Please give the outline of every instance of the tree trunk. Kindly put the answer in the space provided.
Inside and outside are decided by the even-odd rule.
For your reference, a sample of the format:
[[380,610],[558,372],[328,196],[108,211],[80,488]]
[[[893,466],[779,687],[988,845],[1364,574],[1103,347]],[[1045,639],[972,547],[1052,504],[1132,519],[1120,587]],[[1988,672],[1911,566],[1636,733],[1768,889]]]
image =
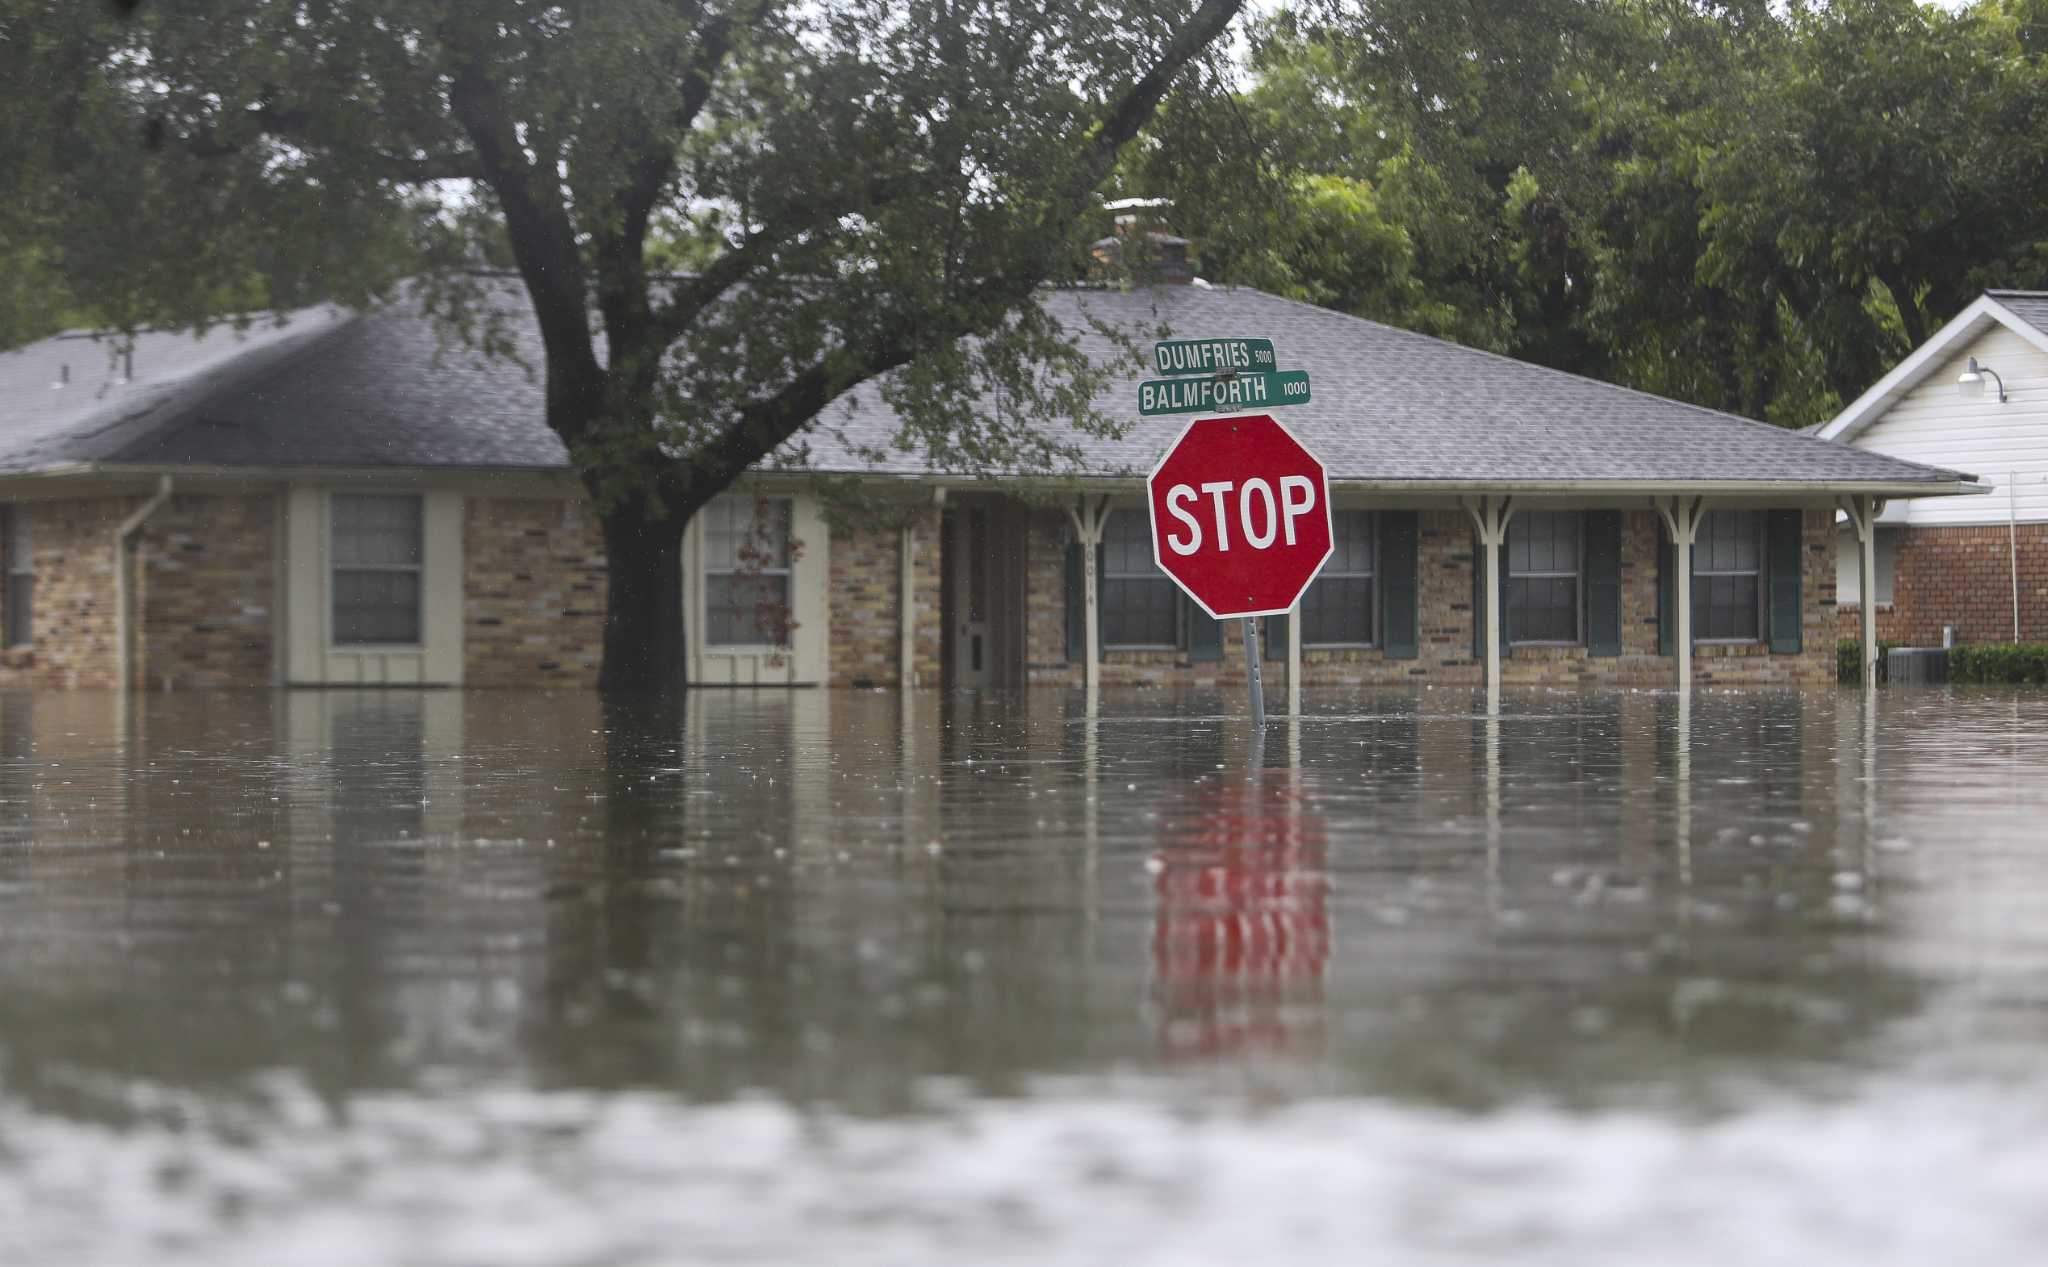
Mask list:
[[681,541],[686,519],[675,513],[655,519],[637,499],[604,515],[602,525],[608,565],[607,600],[599,690],[607,695],[680,696],[686,683]]

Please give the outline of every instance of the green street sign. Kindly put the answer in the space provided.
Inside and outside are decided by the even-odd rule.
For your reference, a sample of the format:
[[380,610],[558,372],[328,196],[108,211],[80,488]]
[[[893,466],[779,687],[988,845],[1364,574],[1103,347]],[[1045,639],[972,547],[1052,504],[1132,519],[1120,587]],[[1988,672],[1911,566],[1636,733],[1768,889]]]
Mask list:
[[1231,371],[1262,373],[1278,369],[1273,343],[1260,339],[1220,338],[1156,342],[1154,355],[1156,371],[1164,375],[1208,375]]
[[1166,414],[1260,408],[1308,403],[1310,399],[1309,375],[1304,370],[1263,373],[1243,373],[1230,377],[1152,379],[1140,382],[1140,414],[1146,416]]

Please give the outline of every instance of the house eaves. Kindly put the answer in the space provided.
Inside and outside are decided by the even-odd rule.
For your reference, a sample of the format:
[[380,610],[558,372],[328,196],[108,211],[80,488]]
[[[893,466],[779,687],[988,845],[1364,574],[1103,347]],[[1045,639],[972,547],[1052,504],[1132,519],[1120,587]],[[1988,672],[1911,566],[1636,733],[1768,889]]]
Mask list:
[[2048,313],[2048,296],[2026,292],[1990,291],[1980,296],[1835,417],[1814,432],[1820,439],[1851,441],[1957,351],[2000,325],[2048,354],[2048,331],[2029,317],[2035,306]]

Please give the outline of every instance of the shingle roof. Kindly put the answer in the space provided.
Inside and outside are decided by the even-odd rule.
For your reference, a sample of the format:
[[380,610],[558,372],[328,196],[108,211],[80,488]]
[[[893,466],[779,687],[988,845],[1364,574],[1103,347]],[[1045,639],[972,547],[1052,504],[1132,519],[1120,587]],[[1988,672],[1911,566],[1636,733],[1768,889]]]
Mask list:
[[1984,292],[2015,315],[2044,334],[2048,334],[2048,291],[2000,290],[1995,289]]
[[180,421],[102,455],[111,464],[159,465],[567,469],[567,450],[546,424],[539,335],[523,303],[509,326],[519,360],[493,359],[457,340],[407,301],[351,319],[271,370],[188,411]]
[[[1097,405],[1134,424],[1120,439],[1080,438],[1088,473],[1144,473],[1186,422],[1186,417],[1134,418],[1138,380],[1147,374],[1087,323],[1099,320],[1148,340],[1165,327],[1176,337],[1243,336],[1272,339],[1282,367],[1310,372],[1313,400],[1282,415],[1338,479],[1469,484],[1580,482],[1649,483],[1946,484],[1958,476],[1714,411],[1698,408],[1245,289],[1194,285],[1135,291],[1048,290],[1044,301],[1098,361],[1123,360],[1119,376]],[[145,426],[75,427],[20,445],[13,415],[0,416],[0,470],[26,471],[85,460],[113,465],[295,466],[565,469],[566,451],[545,424],[537,331],[522,302],[508,330],[532,370],[449,343],[417,306],[405,303],[307,330],[236,374],[207,379],[150,409]],[[873,383],[830,406],[806,440],[811,470],[932,475],[921,455],[890,448],[898,423]]]
[[[1443,482],[1764,482],[1813,483],[1954,482],[1958,475],[1825,442],[1797,432],[1546,368],[1245,288],[1174,286],[1142,291],[1057,291],[1045,301],[1098,360],[1115,355],[1111,341],[1086,329],[1089,317],[1129,330],[1167,325],[1175,338],[1252,337],[1272,339],[1281,368],[1309,371],[1312,401],[1279,411],[1291,430],[1323,459],[1332,479]],[[858,450],[886,445],[896,420],[871,384],[826,411],[812,443],[812,466],[833,470],[868,469]],[[1185,415],[1138,419],[1121,439],[1082,441],[1089,469],[1145,473],[1185,424]],[[1142,371],[1135,367],[1097,402],[1124,417],[1133,416]],[[891,454],[879,469],[905,474],[922,470],[917,454]]]
[[88,461],[138,441],[197,403],[226,392],[337,326],[346,316],[337,309],[318,308],[261,318],[240,331],[225,323],[200,334],[142,331],[127,340],[111,335],[81,332],[62,335],[0,353],[0,471],[27,471]]

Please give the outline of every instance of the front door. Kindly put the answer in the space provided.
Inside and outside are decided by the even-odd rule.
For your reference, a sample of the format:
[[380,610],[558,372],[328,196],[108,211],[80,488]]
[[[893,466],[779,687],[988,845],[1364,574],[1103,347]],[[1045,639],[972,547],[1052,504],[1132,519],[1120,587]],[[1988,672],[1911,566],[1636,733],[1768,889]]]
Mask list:
[[954,686],[980,689],[991,684],[994,659],[990,624],[992,579],[998,561],[993,550],[991,507],[983,501],[960,506],[945,516],[947,536],[943,556],[950,574],[946,579],[952,602],[947,616]]

